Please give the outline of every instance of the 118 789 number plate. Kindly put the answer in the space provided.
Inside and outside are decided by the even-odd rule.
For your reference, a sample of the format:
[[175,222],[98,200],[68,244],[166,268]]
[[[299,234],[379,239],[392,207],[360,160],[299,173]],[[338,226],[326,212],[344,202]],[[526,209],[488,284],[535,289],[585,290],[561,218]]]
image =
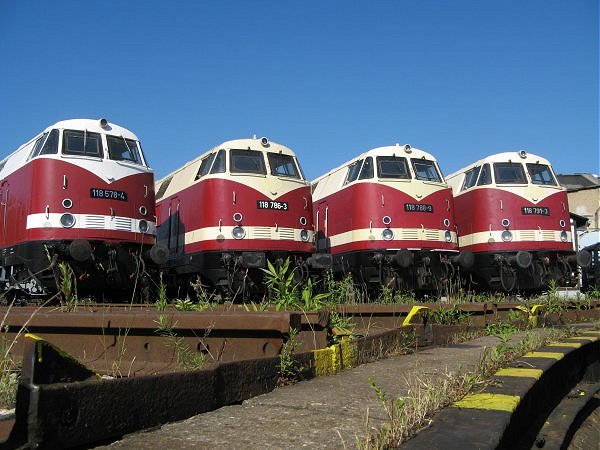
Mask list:
[[549,216],[550,214],[550,208],[542,206],[525,206],[523,207],[522,208],[522,214],[525,215],[542,215]]
[[288,204],[289,203],[285,202],[266,200],[257,200],[257,209],[265,209],[278,210],[287,211],[288,209]]
[[429,204],[413,203],[405,203],[404,206],[404,210],[407,212],[422,212],[433,213],[434,210],[433,205]]
[[123,201],[127,201],[127,193],[123,191],[116,190],[95,188],[90,188],[90,197],[93,198],[109,199]]

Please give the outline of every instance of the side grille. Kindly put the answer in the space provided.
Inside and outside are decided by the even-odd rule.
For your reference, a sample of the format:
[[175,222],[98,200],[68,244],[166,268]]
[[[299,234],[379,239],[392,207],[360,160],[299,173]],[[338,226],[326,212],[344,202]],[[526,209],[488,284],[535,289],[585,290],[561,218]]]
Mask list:
[[534,230],[523,230],[519,232],[519,240],[530,241],[535,241],[536,239]]
[[121,218],[117,217],[112,220],[113,224],[112,229],[120,231],[131,231],[132,226],[131,225],[131,219],[127,218]]
[[90,215],[87,215],[83,216],[83,228],[100,229],[105,229],[105,220],[104,216]]
[[294,229],[292,228],[279,228],[279,235],[280,239],[285,240],[294,240]]
[[437,230],[436,230],[429,229],[425,230],[425,240],[436,241],[440,240],[439,233],[439,231]]
[[271,239],[271,229],[268,227],[254,227],[252,230],[252,234],[254,239]]
[[406,230],[402,230],[401,237],[404,240],[418,240],[419,238],[419,234],[418,230],[410,230],[404,229]]

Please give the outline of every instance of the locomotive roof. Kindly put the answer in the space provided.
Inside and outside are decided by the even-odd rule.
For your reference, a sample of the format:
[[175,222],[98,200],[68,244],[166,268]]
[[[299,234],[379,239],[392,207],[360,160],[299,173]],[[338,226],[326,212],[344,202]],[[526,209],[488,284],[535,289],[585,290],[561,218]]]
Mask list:
[[521,150],[515,150],[517,151],[504,152],[493,154],[472,163],[448,175],[445,179],[449,179],[457,176],[469,170],[474,167],[487,163],[506,162],[516,162],[537,163],[551,165],[548,160],[540,156]]
[[274,152],[295,156],[294,151],[283,145],[270,140],[266,146],[261,144],[262,137],[254,137],[252,138],[243,138],[226,141],[213,147],[209,151],[204,152],[194,159],[187,162],[182,166],[165,176],[161,179],[156,181],[157,185],[166,179],[175,175],[189,166],[198,162],[207,155],[220,149],[245,149],[261,151],[263,150],[267,151]]
[[125,128],[110,122],[109,121],[105,127],[100,126],[100,120],[92,119],[71,119],[60,121],[46,128],[43,132],[53,129],[66,129],[85,130],[93,132],[117,135],[136,140],[139,140],[135,134],[129,130]]
[[395,145],[376,147],[360,154],[345,162],[339,166],[318,177],[312,181],[313,184],[337,171],[345,168],[354,161],[365,158],[369,156],[385,156],[396,155],[400,157],[417,158],[424,158],[429,160],[438,161],[435,157],[429,153],[406,144],[403,145],[399,144],[395,144]]

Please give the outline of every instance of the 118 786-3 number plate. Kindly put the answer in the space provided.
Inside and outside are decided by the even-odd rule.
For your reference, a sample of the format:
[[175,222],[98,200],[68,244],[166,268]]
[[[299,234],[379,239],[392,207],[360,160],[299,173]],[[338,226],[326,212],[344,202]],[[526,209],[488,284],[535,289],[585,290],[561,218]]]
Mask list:
[[542,215],[549,216],[550,214],[550,208],[542,206],[523,206],[522,209],[522,214],[525,215]]
[[422,212],[433,213],[434,210],[433,205],[429,204],[421,203],[405,203],[404,206],[404,210],[407,212]]
[[257,209],[265,209],[278,210],[287,211],[288,209],[288,203],[286,202],[266,200],[257,200]]
[[109,199],[123,201],[127,201],[127,193],[123,191],[109,189],[91,188],[90,191],[90,197],[92,198]]

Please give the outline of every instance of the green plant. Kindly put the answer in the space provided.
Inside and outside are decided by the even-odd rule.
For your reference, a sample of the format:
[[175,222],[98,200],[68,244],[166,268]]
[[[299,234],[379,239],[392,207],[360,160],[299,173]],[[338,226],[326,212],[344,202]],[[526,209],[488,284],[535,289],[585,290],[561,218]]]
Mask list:
[[73,270],[69,264],[65,262],[60,262],[58,265],[59,274],[58,283],[58,287],[61,294],[61,303],[67,311],[74,311],[77,307],[78,302],[77,297],[77,279]]
[[486,325],[486,334],[499,337],[504,344],[519,330],[513,325],[505,322],[499,321],[494,323]]
[[431,314],[435,323],[448,325],[453,324],[459,324],[469,319],[471,314],[463,311],[456,305],[449,307],[441,307],[432,311]]
[[510,309],[509,308],[507,317],[510,322],[518,321],[527,318],[525,312],[521,310],[517,309]]
[[331,270],[328,270],[325,276],[325,291],[330,293],[329,300],[329,304],[348,304],[365,303],[365,295],[363,291],[361,291],[354,281],[352,275],[349,273],[345,274],[343,278],[339,281],[335,279]]
[[318,311],[323,308],[326,304],[326,300],[331,296],[331,292],[328,292],[316,294],[313,292],[314,288],[313,286],[312,279],[308,278],[307,282],[301,292],[301,305],[303,310],[308,311]]
[[276,267],[267,259],[267,269],[261,269],[265,274],[265,281],[276,309],[276,310],[287,309],[292,309],[297,306],[298,298],[298,292],[297,294],[298,285],[295,281],[295,268],[290,270],[290,260],[288,257],[280,266]]
[[245,303],[243,304],[243,308],[247,311],[261,312],[267,310],[269,306],[269,304],[265,302],[261,302],[257,303],[252,301],[249,303]]
[[278,385],[280,386],[290,384],[298,380],[301,373],[302,369],[298,364],[292,354],[297,350],[300,345],[300,343],[297,338],[298,330],[292,327],[289,331],[287,340],[283,344],[279,356],[279,372]]
[[207,309],[210,305],[204,302],[199,303],[195,303],[191,301],[189,297],[184,298],[186,299],[176,299],[173,303],[174,308],[179,311],[203,311]]
[[335,312],[331,312],[329,320],[330,322],[331,335],[331,339],[330,339],[333,343],[337,343],[341,340],[341,336],[349,336],[351,339],[353,336],[353,331],[356,326],[351,317],[345,316],[340,313]]

